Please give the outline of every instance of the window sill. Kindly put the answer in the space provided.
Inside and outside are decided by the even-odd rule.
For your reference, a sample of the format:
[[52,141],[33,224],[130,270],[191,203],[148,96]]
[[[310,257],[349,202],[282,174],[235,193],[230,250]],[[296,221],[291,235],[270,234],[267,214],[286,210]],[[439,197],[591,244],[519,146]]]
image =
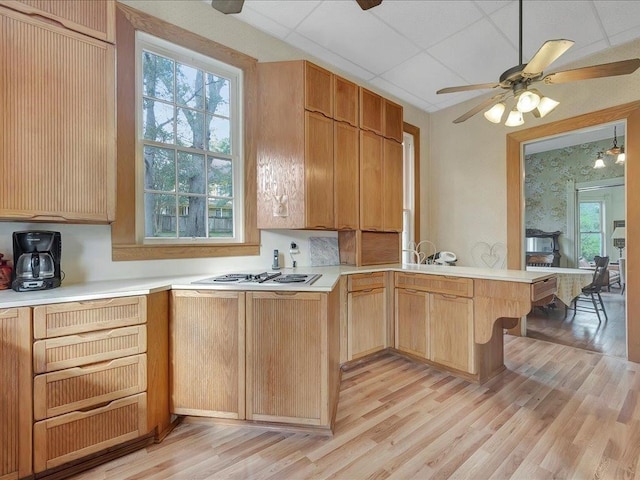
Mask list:
[[112,261],[158,260],[163,259],[217,257],[260,255],[260,243],[245,243],[243,244],[220,244],[208,246],[198,245],[138,245],[134,244],[122,245],[112,245]]

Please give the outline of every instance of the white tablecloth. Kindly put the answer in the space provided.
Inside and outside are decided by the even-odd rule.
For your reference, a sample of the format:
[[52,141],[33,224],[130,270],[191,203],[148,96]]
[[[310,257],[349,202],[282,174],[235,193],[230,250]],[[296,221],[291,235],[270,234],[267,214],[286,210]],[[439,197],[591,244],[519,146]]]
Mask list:
[[528,266],[526,270],[531,271],[555,273],[557,278],[557,290],[556,297],[564,304],[569,306],[574,298],[581,294],[582,288],[590,284],[593,278],[593,271],[582,269],[547,267],[538,267]]

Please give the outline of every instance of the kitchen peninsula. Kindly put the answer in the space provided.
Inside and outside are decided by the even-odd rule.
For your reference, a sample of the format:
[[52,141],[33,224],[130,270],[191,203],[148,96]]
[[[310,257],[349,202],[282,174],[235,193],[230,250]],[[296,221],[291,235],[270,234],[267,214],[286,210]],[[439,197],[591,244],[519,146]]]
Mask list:
[[[145,439],[148,443],[169,427],[169,414],[201,416],[309,428],[319,433],[330,434],[338,401],[340,366],[385,351],[392,351],[480,384],[503,371],[503,328],[530,311],[532,303],[554,293],[556,282],[552,273],[422,265],[385,265],[381,266],[301,268],[295,272],[322,274],[312,285],[222,285],[195,283],[207,276],[144,279],[98,282],[30,293],[0,292],[0,321],[7,332],[15,331],[15,345],[2,344],[2,371],[19,371],[21,376],[15,399],[21,405],[34,404],[34,411],[21,410],[28,418],[1,428],[17,428],[23,447],[34,451],[34,471],[38,473],[84,461],[85,457]],[[125,423],[108,438],[81,435],[87,430],[101,429],[104,422]],[[63,431],[83,439],[87,444],[51,443]],[[80,398],[61,398],[65,382],[79,385]],[[25,368],[25,352],[32,352],[33,371]],[[126,369],[129,385],[117,381]],[[87,388],[97,382],[101,389]]]

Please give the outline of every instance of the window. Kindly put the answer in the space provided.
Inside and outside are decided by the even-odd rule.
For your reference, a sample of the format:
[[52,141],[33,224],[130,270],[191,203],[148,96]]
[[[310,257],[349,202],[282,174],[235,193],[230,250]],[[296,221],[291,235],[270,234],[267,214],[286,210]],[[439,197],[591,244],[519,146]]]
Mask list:
[[140,183],[138,203],[142,205],[138,210],[139,231],[144,233],[144,242],[158,241],[169,242],[184,239],[238,241],[242,239],[242,198],[241,111],[238,100],[241,96],[242,71],[238,69],[140,32],[137,40],[138,62],[137,71],[139,139],[138,164]]
[[[260,254],[260,238],[256,217],[256,147],[254,142],[257,116],[257,63],[254,58],[125,5],[117,2],[117,157],[117,189],[116,220],[111,226],[112,259],[116,261],[254,255]],[[143,73],[145,61],[148,68],[146,86]],[[161,71],[152,73],[153,67],[159,67]],[[222,99],[213,99],[216,92]],[[149,80],[157,73],[155,81]]]
[[604,251],[603,210],[603,203],[599,201],[579,202],[579,210],[580,248],[579,246],[580,256],[589,261],[593,261],[595,256],[602,256]]

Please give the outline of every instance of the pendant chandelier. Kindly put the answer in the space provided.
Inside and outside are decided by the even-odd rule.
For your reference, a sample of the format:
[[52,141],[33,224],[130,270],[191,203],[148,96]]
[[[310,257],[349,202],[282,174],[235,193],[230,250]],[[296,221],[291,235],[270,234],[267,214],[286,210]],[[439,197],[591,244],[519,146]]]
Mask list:
[[616,126],[614,126],[614,138],[612,147],[606,151],[607,156],[608,155],[616,156],[615,164],[620,164],[624,163],[626,159],[626,155],[624,149],[624,145],[619,147],[617,144],[617,135]]

